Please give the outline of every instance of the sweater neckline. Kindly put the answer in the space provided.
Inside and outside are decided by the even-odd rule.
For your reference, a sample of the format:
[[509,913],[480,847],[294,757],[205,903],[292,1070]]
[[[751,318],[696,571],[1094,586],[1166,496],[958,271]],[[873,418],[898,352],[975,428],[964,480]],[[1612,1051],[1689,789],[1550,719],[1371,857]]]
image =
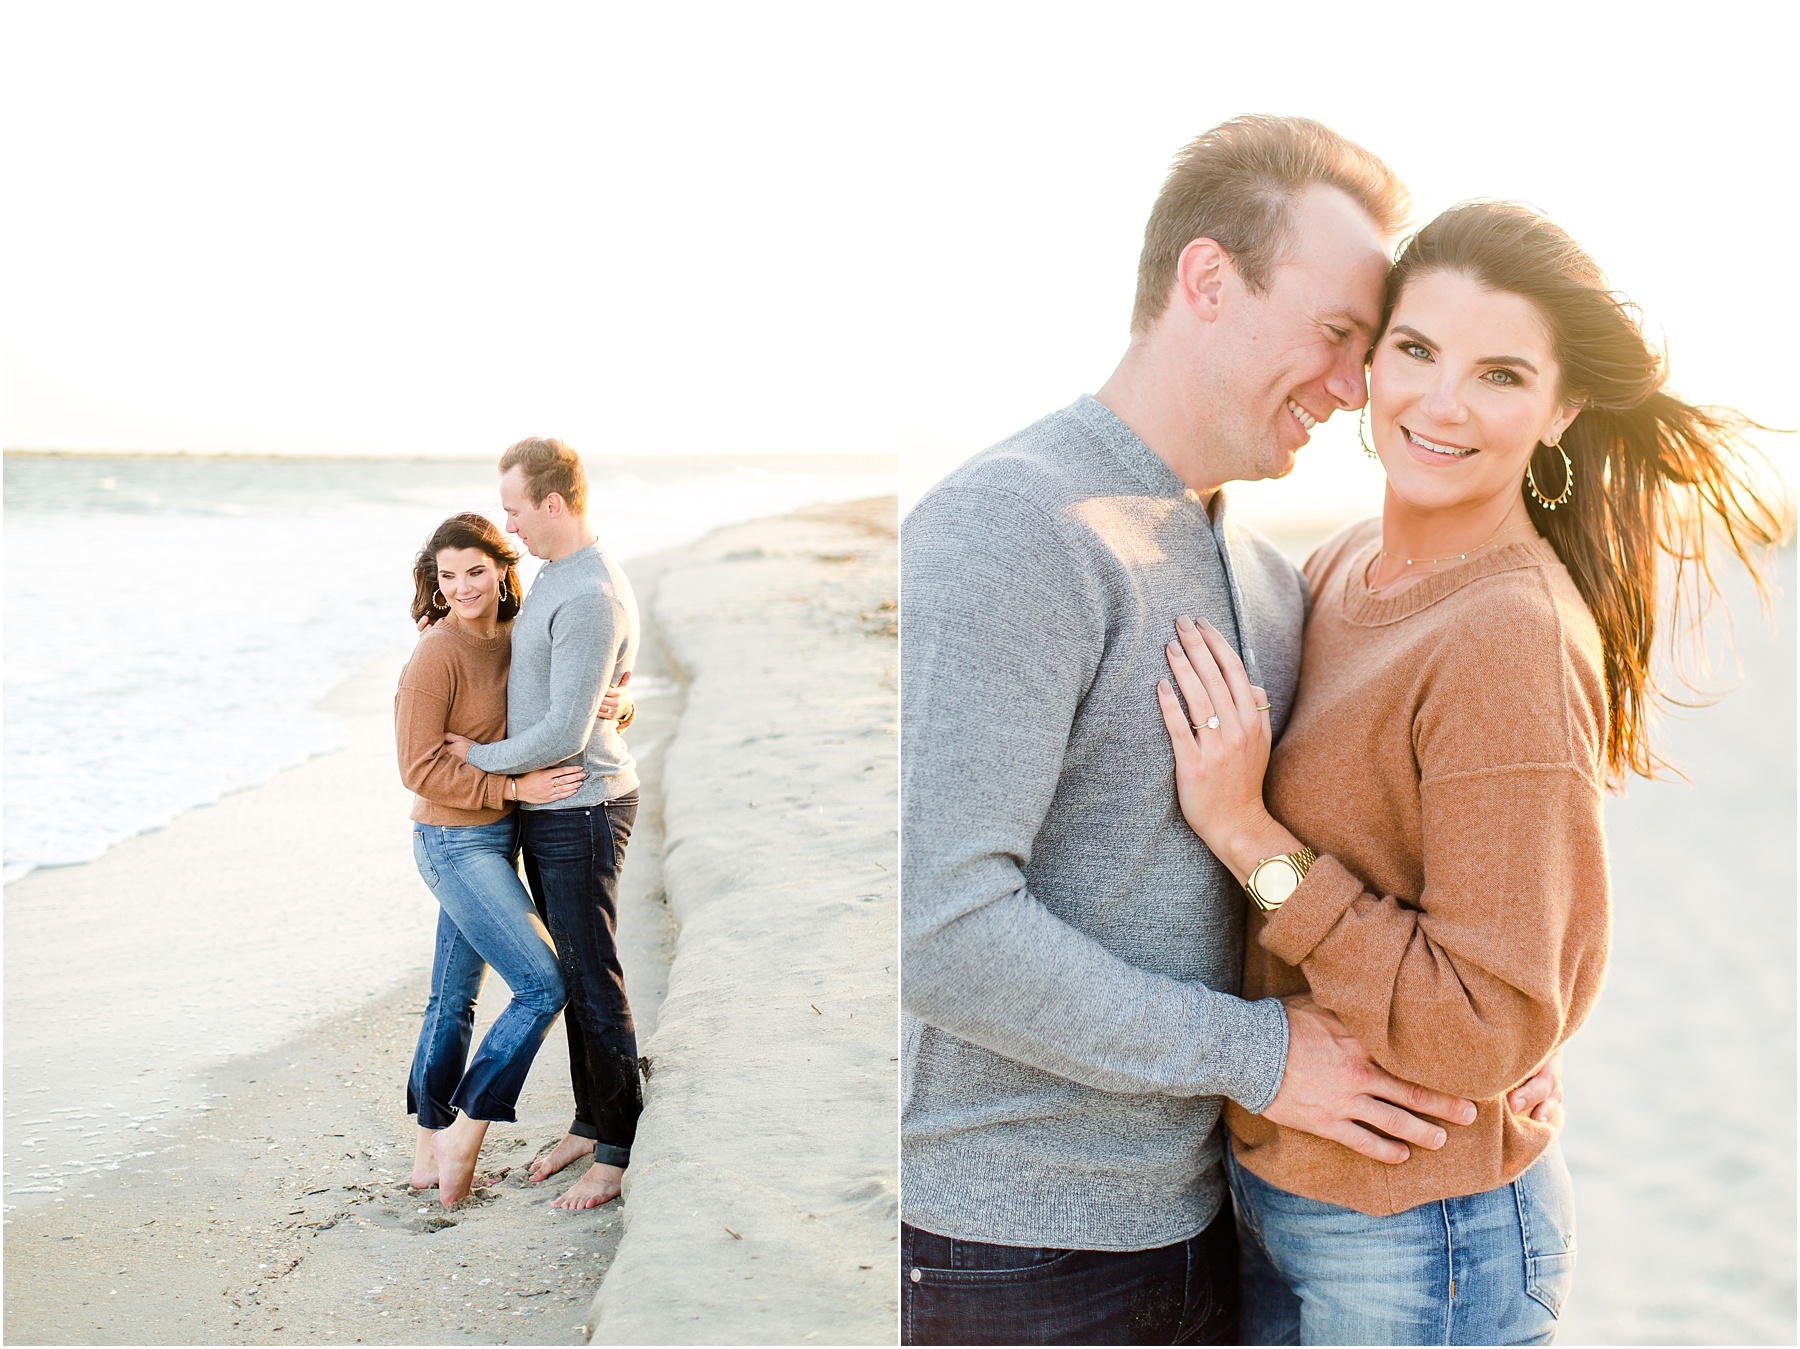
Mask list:
[[492,652],[499,650],[510,642],[511,620],[498,623],[496,634],[492,639],[482,638],[465,627],[445,619],[433,626],[448,636],[477,651]]
[[1347,621],[1363,626],[1379,626],[1404,619],[1432,606],[1469,585],[1493,574],[1525,568],[1561,564],[1552,544],[1541,536],[1502,544],[1483,555],[1431,575],[1394,596],[1369,595],[1365,574],[1382,546],[1379,527],[1372,538],[1350,553],[1343,582],[1343,609]]

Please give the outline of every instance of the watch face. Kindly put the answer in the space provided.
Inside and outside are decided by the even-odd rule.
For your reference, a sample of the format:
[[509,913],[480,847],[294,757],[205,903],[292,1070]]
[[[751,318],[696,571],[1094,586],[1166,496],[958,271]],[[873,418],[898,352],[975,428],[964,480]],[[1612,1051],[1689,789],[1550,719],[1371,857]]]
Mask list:
[[1281,904],[1298,888],[1301,878],[1297,870],[1289,859],[1284,856],[1266,860],[1257,867],[1251,878],[1252,883],[1258,895],[1266,907],[1272,908]]

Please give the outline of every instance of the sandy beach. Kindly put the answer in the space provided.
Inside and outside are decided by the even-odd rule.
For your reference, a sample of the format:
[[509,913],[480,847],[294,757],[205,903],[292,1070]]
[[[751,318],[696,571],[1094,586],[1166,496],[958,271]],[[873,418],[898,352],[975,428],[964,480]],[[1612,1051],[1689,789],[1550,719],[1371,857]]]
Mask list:
[[[481,1167],[493,1180],[453,1214],[406,1185],[413,1141],[403,1085],[422,1004],[435,906],[411,867],[390,739],[395,653],[331,695],[347,746],[113,848],[92,864],[35,871],[7,888],[7,1341],[21,1343],[580,1343],[615,1326],[633,1342],[891,1341],[893,1321],[892,974],[894,886],[893,859],[893,503],[887,500],[737,526],[632,567],[649,636],[632,685],[641,709],[630,736],[646,785],[621,889],[620,940],[642,1051],[652,1061],[647,1110],[623,1201],[574,1215],[546,1207],[575,1175],[530,1187],[524,1165],[567,1127],[567,1058],[559,1027],[545,1043],[514,1124],[493,1126]],[[109,924],[121,907],[207,914],[206,962],[183,961],[195,924]],[[291,1014],[298,998],[313,1014],[307,1033],[225,1058],[208,1056]],[[241,984],[229,1026],[218,1025],[183,988]],[[483,997],[478,1035],[504,1002],[498,980]],[[806,1164],[767,1165],[785,1149]]]

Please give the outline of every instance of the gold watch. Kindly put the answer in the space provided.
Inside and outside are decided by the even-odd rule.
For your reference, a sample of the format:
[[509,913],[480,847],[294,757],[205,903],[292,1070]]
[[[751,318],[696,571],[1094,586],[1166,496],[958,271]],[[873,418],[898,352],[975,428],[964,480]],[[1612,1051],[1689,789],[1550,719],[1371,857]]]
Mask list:
[[1252,901],[1265,912],[1274,912],[1298,889],[1318,855],[1303,845],[1298,851],[1267,858],[1257,864],[1246,881],[1245,889]]

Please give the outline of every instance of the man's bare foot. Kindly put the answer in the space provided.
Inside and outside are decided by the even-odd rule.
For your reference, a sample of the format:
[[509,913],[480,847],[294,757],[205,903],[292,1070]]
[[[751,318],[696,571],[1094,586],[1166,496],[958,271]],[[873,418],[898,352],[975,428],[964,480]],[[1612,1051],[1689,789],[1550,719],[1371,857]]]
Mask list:
[[595,1162],[577,1183],[551,1203],[551,1207],[574,1211],[600,1206],[619,1197],[624,1169],[608,1164]]
[[436,1134],[434,1141],[438,1170],[438,1185],[441,1204],[448,1208],[467,1196],[473,1187],[475,1166],[488,1125],[488,1121],[474,1120],[465,1114],[459,1116],[452,1125]]
[[529,1179],[535,1183],[542,1182],[582,1157],[592,1157],[595,1140],[567,1133],[550,1152],[534,1161],[529,1169]]
[[437,1131],[421,1127],[418,1131],[410,1184],[411,1188],[418,1190],[436,1188],[438,1184],[438,1166],[434,1146]]

